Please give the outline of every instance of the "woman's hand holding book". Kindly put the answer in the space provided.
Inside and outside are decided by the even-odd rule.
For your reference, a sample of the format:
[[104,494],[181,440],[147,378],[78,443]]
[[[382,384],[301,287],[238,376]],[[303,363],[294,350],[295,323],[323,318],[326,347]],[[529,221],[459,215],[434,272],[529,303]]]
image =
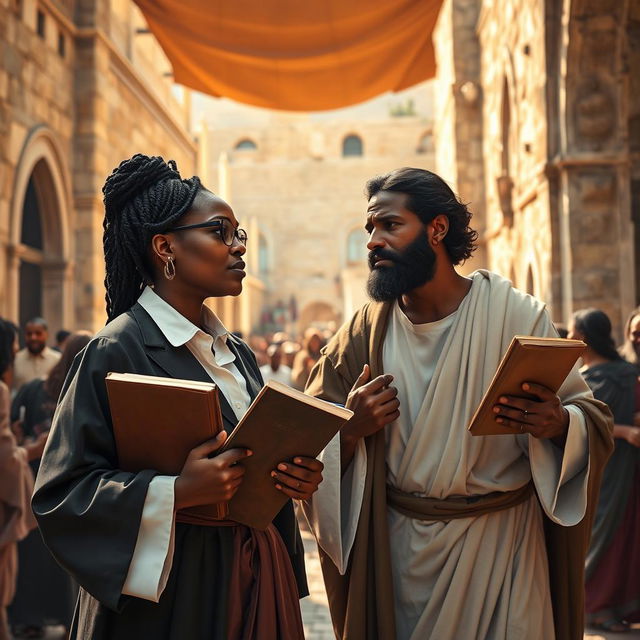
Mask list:
[[227,502],[232,498],[242,481],[245,471],[243,466],[236,463],[253,454],[250,450],[242,448],[230,449],[214,457],[208,457],[220,448],[225,442],[227,435],[223,430],[215,439],[210,440],[195,448],[189,453],[182,470],[175,483],[175,510],[200,505]]

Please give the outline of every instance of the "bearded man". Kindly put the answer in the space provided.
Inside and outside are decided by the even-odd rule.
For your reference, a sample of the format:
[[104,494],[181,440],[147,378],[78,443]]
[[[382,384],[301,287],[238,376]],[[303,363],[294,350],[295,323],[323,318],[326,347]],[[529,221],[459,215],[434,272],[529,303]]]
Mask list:
[[454,268],[472,255],[477,235],[469,226],[471,214],[441,178],[429,171],[406,168],[369,180],[367,218],[370,276],[367,289],[374,302],[365,305],[332,339],[313,371],[305,392],[356,409],[367,418],[350,421],[323,453],[324,481],[318,493],[303,506],[318,541],[336,637],[351,640],[444,640],[477,639],[577,640],[583,636],[583,567],[601,473],[612,448],[612,422],[607,407],[595,400],[575,367],[557,394],[531,380],[523,385],[523,397],[503,397],[494,409],[496,421],[511,431],[508,435],[472,437],[466,429],[513,335],[557,336],[543,303],[513,288],[507,280],[482,269],[464,278]]
[[47,346],[48,334],[48,325],[44,319],[38,317],[30,320],[26,323],[24,331],[25,341],[25,348],[16,353],[14,365],[14,390],[18,390],[25,384],[37,378],[46,378],[50,371],[60,358],[61,354]]

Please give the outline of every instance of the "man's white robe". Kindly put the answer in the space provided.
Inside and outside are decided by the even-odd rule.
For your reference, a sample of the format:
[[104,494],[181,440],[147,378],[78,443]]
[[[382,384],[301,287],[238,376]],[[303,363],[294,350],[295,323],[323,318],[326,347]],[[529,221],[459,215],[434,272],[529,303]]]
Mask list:
[[[488,272],[475,272],[470,290],[455,314],[435,323],[413,326],[396,305],[389,322],[383,348],[384,373],[393,373],[401,402],[401,418],[387,428],[387,482],[407,493],[438,498],[478,495],[517,489],[533,478],[540,503],[551,520],[569,526],[578,523],[585,514],[588,459],[586,428],[581,411],[570,404],[574,397],[592,397],[576,368],[558,392],[570,413],[570,426],[564,453],[550,442],[525,435],[473,437],[465,430],[510,341],[517,332],[543,336],[556,334],[542,303],[511,288],[510,283]],[[549,592],[549,584],[541,511],[535,496],[519,506],[486,515],[443,522],[427,522],[410,519],[388,508],[388,514],[398,640],[452,640],[472,638],[550,640],[555,638]],[[336,438],[324,452],[324,482],[312,500],[304,508],[320,545],[343,574],[346,569],[355,534],[366,469],[366,451],[361,443],[347,472],[341,479],[339,443]]]

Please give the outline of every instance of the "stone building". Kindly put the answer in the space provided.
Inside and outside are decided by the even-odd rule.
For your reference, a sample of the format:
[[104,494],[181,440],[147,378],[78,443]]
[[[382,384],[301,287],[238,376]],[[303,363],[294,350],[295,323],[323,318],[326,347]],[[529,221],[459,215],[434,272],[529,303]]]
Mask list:
[[567,321],[574,309],[596,306],[610,314],[618,333],[627,313],[640,302],[640,75],[640,0],[444,0],[434,38],[438,68],[436,96],[435,136],[437,167],[476,211],[475,223],[481,233],[481,245],[474,265],[486,265],[512,279],[515,285],[549,302],[555,321]]
[[[242,331],[287,329],[295,333],[312,324],[323,326],[338,324],[366,301],[365,282],[367,276],[364,184],[371,177],[401,166],[434,167],[430,88],[427,84],[419,89],[426,98],[427,108],[420,114],[407,98],[390,107],[383,99],[380,107],[360,118],[357,111],[346,109],[328,115],[258,112],[242,124],[218,116],[211,131],[204,129],[200,137],[201,174],[207,176],[207,185],[228,199],[242,225],[246,227],[250,237],[247,258],[250,271],[263,283],[262,304],[245,305],[241,322],[236,311],[235,323]],[[226,321],[234,325],[227,314]]]
[[191,176],[196,166],[196,145],[188,132],[189,96],[177,94],[171,80],[169,64],[133,3],[127,0],[0,0],[0,315],[21,323],[35,315],[44,315],[54,330],[61,327],[97,330],[105,321],[104,307],[101,188],[106,177],[120,161],[138,151],[175,159],[182,172]]

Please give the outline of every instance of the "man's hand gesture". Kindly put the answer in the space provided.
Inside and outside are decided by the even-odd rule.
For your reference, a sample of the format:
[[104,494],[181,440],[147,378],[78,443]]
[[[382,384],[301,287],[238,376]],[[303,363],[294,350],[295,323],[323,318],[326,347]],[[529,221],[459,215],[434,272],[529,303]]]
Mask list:
[[354,454],[357,441],[375,433],[397,419],[400,414],[396,388],[389,385],[393,380],[393,375],[383,374],[370,381],[370,366],[365,363],[363,370],[354,384],[347,398],[345,407],[354,412],[353,416],[345,425],[341,431],[342,457],[343,468],[349,464]]

